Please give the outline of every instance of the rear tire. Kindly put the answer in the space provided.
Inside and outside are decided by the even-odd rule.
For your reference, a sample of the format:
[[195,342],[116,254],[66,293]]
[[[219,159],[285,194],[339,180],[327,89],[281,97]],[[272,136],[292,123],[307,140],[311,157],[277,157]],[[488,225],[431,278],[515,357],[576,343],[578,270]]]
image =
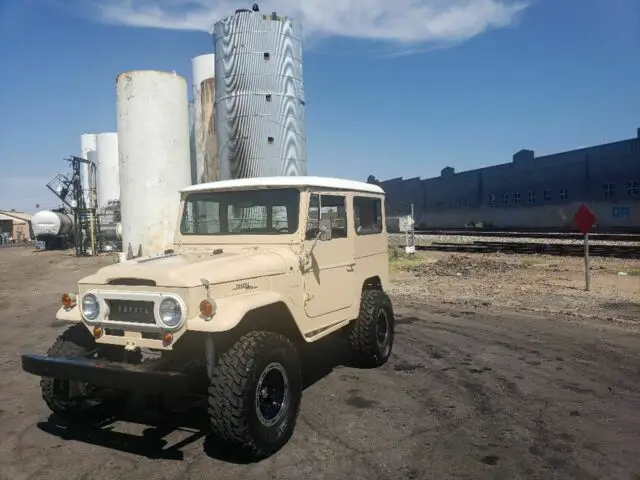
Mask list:
[[[99,400],[76,398],[70,397],[85,394],[92,390],[91,386],[83,382],[78,382],[42,377],[40,384],[43,398],[50,410],[70,424],[93,424],[102,422],[112,416],[114,409],[114,402],[105,399]],[[47,353],[50,357],[72,358],[86,355],[92,350],[96,348],[95,340],[84,325],[80,323],[72,325],[58,337]]]
[[212,433],[224,444],[239,449],[241,454],[253,460],[257,460],[270,456],[284,446],[292,436],[299,411],[302,393],[302,372],[298,353],[290,340],[281,334],[263,331],[254,331],[242,336],[230,349],[223,353],[214,369],[209,389],[208,408]]
[[380,290],[364,290],[362,294],[360,312],[349,335],[349,340],[352,351],[357,355],[359,362],[365,367],[374,368],[384,365],[388,360],[392,352],[394,338],[395,320],[392,305],[390,299],[386,293]]

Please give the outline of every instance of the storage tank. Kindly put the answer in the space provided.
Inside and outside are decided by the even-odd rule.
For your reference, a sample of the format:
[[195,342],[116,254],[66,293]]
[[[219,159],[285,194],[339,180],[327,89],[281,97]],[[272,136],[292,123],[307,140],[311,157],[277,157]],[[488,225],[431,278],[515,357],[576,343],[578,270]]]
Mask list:
[[36,213],[31,219],[31,225],[34,236],[49,236],[66,235],[72,232],[73,220],[71,216],[66,214],[45,210]]
[[119,200],[120,195],[119,172],[118,135],[116,132],[99,133],[96,138],[96,147],[98,168],[97,171],[97,190],[98,208],[102,208],[110,201]]
[[[215,64],[215,54],[206,54],[192,58],[193,91],[194,135],[195,160],[196,168],[195,183],[204,183],[217,180],[217,178],[213,178],[208,173],[205,165],[206,133],[206,127],[213,119],[214,98],[210,95],[214,92],[213,83]],[[207,94],[205,97],[204,82],[206,82]],[[213,146],[215,149],[215,141]]]
[[203,136],[203,147],[204,161],[203,183],[216,181],[220,179],[220,171],[218,158],[217,137],[217,132],[215,126],[215,78],[208,78],[201,83],[202,126]]
[[191,184],[188,113],[188,96],[186,80],[174,72],[144,70],[124,72],[118,75],[116,81],[117,122],[120,151],[120,196],[123,252],[134,256],[161,253],[173,243],[180,200],[179,190]]
[[218,133],[218,152],[221,179],[287,175],[307,175],[305,125],[305,102],[304,98],[301,33],[299,25],[290,18],[271,13],[267,14],[257,11],[237,10],[235,14],[214,24],[214,40],[216,56],[215,69],[215,97],[216,129]]
[[197,171],[196,158],[195,135],[195,120],[194,105],[193,100],[188,102],[189,127],[190,137],[190,159],[191,181],[192,184],[197,184]]
[[[92,160],[89,156],[91,152],[95,152],[96,148],[97,138],[96,140],[97,135],[92,133],[86,133],[81,135],[81,153],[80,157],[88,160]],[[83,196],[86,206],[90,209],[90,173],[88,164],[83,163],[80,168],[80,178],[83,191]]]

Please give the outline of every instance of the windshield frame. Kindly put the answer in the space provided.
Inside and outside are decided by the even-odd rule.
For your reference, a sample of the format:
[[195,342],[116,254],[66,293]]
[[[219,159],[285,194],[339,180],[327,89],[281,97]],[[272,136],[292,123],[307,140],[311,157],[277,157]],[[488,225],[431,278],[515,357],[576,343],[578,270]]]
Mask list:
[[[305,198],[306,191],[298,187],[278,187],[247,189],[207,190],[182,194],[176,229],[176,239],[180,243],[188,244],[233,243],[290,243],[293,238],[297,238],[303,221]],[[293,215],[297,224],[294,231],[282,232],[234,232],[192,233],[185,230],[184,225],[190,200],[199,198],[210,199],[217,197],[223,199],[229,195],[244,194],[260,194],[269,191],[296,192],[296,203],[287,202],[287,206],[295,205],[298,213]],[[228,208],[229,203],[220,202],[223,208]]]

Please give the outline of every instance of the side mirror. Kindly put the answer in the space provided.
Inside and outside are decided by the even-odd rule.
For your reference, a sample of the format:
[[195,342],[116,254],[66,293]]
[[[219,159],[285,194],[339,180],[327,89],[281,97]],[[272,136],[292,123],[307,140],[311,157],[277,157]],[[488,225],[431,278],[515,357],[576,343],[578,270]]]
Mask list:
[[331,240],[332,236],[332,224],[330,219],[325,218],[319,221],[319,231],[320,229],[319,238],[322,241],[326,241]]

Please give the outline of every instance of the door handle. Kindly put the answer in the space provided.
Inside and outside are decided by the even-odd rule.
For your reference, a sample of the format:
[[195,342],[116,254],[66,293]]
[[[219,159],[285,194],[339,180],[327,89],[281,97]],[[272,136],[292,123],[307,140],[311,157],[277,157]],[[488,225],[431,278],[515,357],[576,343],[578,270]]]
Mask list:
[[356,264],[350,264],[346,265],[346,268],[348,272],[353,272],[354,270],[354,265]]

